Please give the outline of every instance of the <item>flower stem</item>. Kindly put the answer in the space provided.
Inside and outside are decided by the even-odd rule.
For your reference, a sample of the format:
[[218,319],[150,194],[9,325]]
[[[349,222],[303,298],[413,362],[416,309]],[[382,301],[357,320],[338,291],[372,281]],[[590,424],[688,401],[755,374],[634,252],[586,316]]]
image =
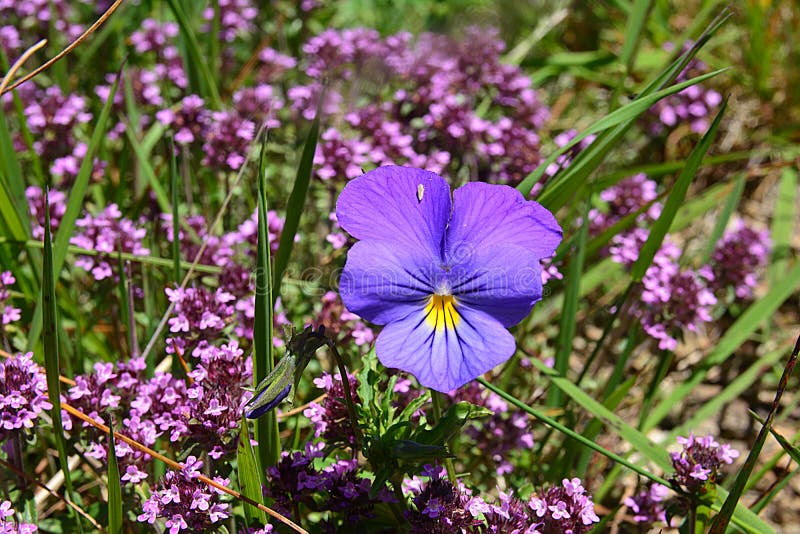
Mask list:
[[[441,418],[442,414],[443,394],[432,389],[431,391],[433,423],[437,424]],[[456,484],[456,477],[455,468],[451,458],[445,458],[444,461],[445,467],[447,471],[450,482],[454,485]],[[452,452],[452,447],[448,444],[449,452]]]
[[[333,355],[339,370],[341,376],[345,397],[345,402],[347,407],[348,413],[353,430],[355,439],[355,450],[360,449],[362,438],[361,432],[354,406],[353,398],[349,381],[348,373],[340,354],[333,341],[329,340],[327,344]],[[354,451],[355,455],[358,452]]]

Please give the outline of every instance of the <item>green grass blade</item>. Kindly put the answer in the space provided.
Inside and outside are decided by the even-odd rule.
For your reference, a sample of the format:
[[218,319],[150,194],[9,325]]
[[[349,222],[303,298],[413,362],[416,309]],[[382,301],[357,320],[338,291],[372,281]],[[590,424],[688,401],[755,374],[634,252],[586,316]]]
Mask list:
[[[554,368],[560,375],[566,375],[569,365],[569,358],[573,350],[573,342],[575,335],[581,282],[587,241],[589,221],[588,212],[589,203],[586,201],[586,209],[584,210],[583,223],[579,232],[578,240],[569,264],[563,302]],[[562,391],[557,388],[552,388],[548,393],[547,402],[549,406],[562,406]]]
[[0,112],[0,216],[13,236],[24,239],[30,238],[30,224],[27,210],[28,204],[25,194],[26,186],[21,166],[18,159],[8,127],[6,115]]
[[[49,210],[45,210],[44,247],[41,302],[43,303],[43,323],[42,338],[48,395],[49,400],[52,406],[51,413],[53,428],[53,434],[59,456],[59,462],[62,470],[67,491],[74,502],[75,500],[68,459],[61,415],[60,392],[60,367],[59,362],[57,312],[55,289],[57,277],[54,267],[54,258],[51,237]],[[48,205],[48,193],[45,191],[45,205]]]
[[181,3],[177,0],[166,0],[178,24],[189,56],[186,67],[187,72],[197,72],[199,76],[197,76],[200,86],[200,94],[209,99],[211,106],[215,109],[221,109],[221,101],[215,79],[210,70],[207,59],[202,51],[190,20]]
[[[258,223],[256,281],[253,374],[255,388],[274,369],[274,362],[272,338],[274,301],[271,271],[270,248],[267,220],[266,173],[265,165],[267,136],[262,141],[259,163],[258,178]],[[263,467],[275,465],[280,457],[280,444],[276,411],[271,410],[256,420],[256,429],[258,457]]]
[[[260,466],[252,446],[246,420],[243,416],[241,421],[239,438],[237,450],[237,465],[240,490],[242,494],[259,503],[263,503],[262,489],[264,482],[262,475],[263,471]],[[245,502],[244,511],[250,525],[263,525],[267,523],[267,518],[265,512]]]
[[669,229],[676,214],[683,203],[690,184],[695,176],[703,157],[710,147],[715,137],[721,118],[727,108],[727,100],[722,105],[710,127],[692,151],[683,170],[668,195],[660,216],[654,223],[646,241],[642,248],[636,261],[631,269],[631,278],[639,283],[643,278]]
[[747,370],[739,374],[719,393],[703,405],[688,419],[671,430],[664,443],[673,443],[677,436],[686,434],[700,426],[702,422],[720,414],[724,406],[741,395],[747,390],[768,370],[777,362],[784,353],[784,350],[776,350],[758,358]]
[[[53,272],[60,273],[66,257],[70,240],[74,233],[75,222],[80,214],[86,192],[88,188],[93,167],[93,162],[99,148],[106,138],[106,127],[112,108],[113,101],[120,81],[121,69],[117,75],[95,126],[87,148],[87,152],[82,162],[77,175],[70,190],[66,209],[61,219],[58,232],[53,245]],[[40,300],[37,304],[30,328],[28,343],[29,351],[33,347],[42,330],[42,304]]]
[[[569,437],[596,451],[610,459],[655,482],[669,486],[669,482],[639,466],[591,441],[573,430],[563,425],[536,409],[526,404],[503,390],[480,377],[476,379],[481,385],[497,394],[515,406]],[[661,463],[667,462],[667,455],[665,451],[660,451],[658,455],[662,459]]]
[[644,421],[643,430],[647,431],[655,427],[675,406],[682,405],[683,399],[695,389],[705,378],[710,370],[726,361],[756,330],[763,323],[800,287],[800,265],[796,265],[793,269],[785,273],[783,278],[763,297],[756,302],[750,305],[728,329],[708,356],[707,356],[695,366],[692,375],[676,386],[665,399],[655,406]]
[[[163,258],[151,256],[137,256],[130,253],[118,252],[119,257],[128,262],[167,268],[174,267],[174,263],[173,259]],[[10,239],[0,236],[0,244],[7,243],[23,246],[30,249],[43,249],[43,243],[35,240],[21,241]],[[106,253],[70,245],[67,249],[69,253],[76,254],[94,256]],[[219,266],[198,264],[194,267],[194,271],[202,273],[213,274],[218,274],[223,270]],[[182,260],[180,263],[182,269],[188,270],[192,265],[191,261]]]
[[150,162],[150,152],[145,150],[142,145],[136,137],[131,123],[127,123],[125,131],[127,139],[132,147],[141,171],[154,193],[160,209],[163,213],[170,213],[172,208],[169,197],[158,179]]
[[[540,372],[557,387],[561,389],[571,398],[594,416],[604,421],[607,427],[619,435],[635,450],[661,469],[668,472],[671,468],[671,462],[665,449],[653,443],[641,432],[629,425],[603,405],[592,398],[569,380],[560,376],[537,359],[530,360]],[[537,411],[532,410],[519,400],[486,382],[482,377],[478,381],[502,397],[568,436],[579,441],[609,458],[649,479],[670,486],[659,477],[613,453],[604,449],[587,438],[562,425],[557,427],[551,424],[552,420]],[[771,532],[770,527],[743,506],[737,506],[733,515],[734,523],[749,532]],[[719,485],[717,489],[719,495],[728,495]]]
[[[619,58],[625,67],[627,74],[632,71],[636,55],[639,49],[639,45],[643,29],[649,12],[652,6],[652,0],[635,0],[629,15],[625,31],[625,38],[622,51]],[[620,86],[625,82],[623,76]]]
[[109,534],[117,534],[121,532],[123,519],[123,510],[120,473],[116,456],[113,429],[108,433],[108,452],[107,456],[108,466],[108,530]]
[[745,174],[740,174],[735,181],[734,186],[725,203],[716,221],[711,234],[709,237],[705,252],[702,259],[702,264],[707,264],[711,259],[717,244],[723,236],[728,223],[732,215],[736,209],[743,193],[746,179]]
[[319,133],[321,109],[321,104],[325,96],[323,91],[320,98],[315,117],[304,146],[293,188],[288,201],[284,226],[282,231],[278,250],[275,259],[273,277],[273,304],[280,294],[282,279],[288,264],[301,216],[304,210],[312,173],[313,161]]
[[636,450],[642,454],[660,468],[666,471],[672,467],[667,451],[654,443],[637,430],[590,396],[570,380],[566,378],[536,359],[531,359],[532,363],[548,381],[560,389],[574,401],[585,409],[593,416],[603,420],[609,427],[622,437]]
[[26,227],[19,215],[17,208],[18,204],[14,198],[13,194],[10,190],[9,186],[5,180],[0,180],[0,223],[2,226],[4,235],[8,236],[15,240],[25,241],[29,236],[30,226]]
[[778,194],[774,210],[771,230],[772,248],[771,262],[768,271],[770,286],[774,285],[786,272],[792,249],[792,242],[798,217],[796,205],[798,190],[798,173],[794,168],[786,167],[783,172],[779,181]]
[[[533,186],[544,174],[546,168],[560,156],[575,146],[589,135],[596,134],[620,125],[627,129],[639,115],[648,109],[662,98],[681,91],[687,87],[700,83],[723,72],[728,69],[719,69],[645,96],[640,95],[637,99],[605,116],[593,124],[583,132],[552,154],[517,186],[518,190],[527,196]],[[547,185],[544,190],[537,198],[544,204],[554,198],[557,192],[562,189],[572,187],[571,181],[564,177],[575,173],[570,173],[576,163],[577,159],[570,164],[565,172]]]
[[772,423],[780,405],[780,400],[787,386],[800,352],[800,337],[798,337],[793,350],[783,372],[771,407],[767,417],[762,426],[744,464],[740,469],[729,494],[725,500],[723,506],[711,525],[710,534],[724,534],[739,500],[742,494],[772,427]]
[[172,225],[173,235],[172,249],[174,268],[173,279],[176,285],[180,285],[182,281],[181,272],[180,237],[180,229],[179,198],[178,190],[179,184],[176,159],[174,144],[174,139],[170,136],[168,145],[170,162],[169,169],[170,178],[171,200]]

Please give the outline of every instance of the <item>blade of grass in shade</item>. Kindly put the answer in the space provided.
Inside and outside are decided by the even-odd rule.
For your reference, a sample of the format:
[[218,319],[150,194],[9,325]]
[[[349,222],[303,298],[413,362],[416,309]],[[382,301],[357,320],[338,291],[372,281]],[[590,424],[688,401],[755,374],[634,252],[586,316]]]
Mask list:
[[713,350],[695,366],[691,375],[675,387],[659,404],[655,405],[645,421],[642,430],[648,431],[655,427],[676,406],[682,405],[685,399],[705,378],[710,370],[714,367],[722,364],[757,330],[759,326],[772,316],[777,309],[800,287],[800,263],[785,274],[783,278],[760,299],[749,306],[729,328],[717,343]]
[[[39,185],[44,186],[45,180],[40,158],[34,146],[34,141],[27,124],[27,120],[24,111],[24,105],[17,92],[13,91],[11,94],[15,111],[17,116],[18,128],[27,148],[30,163]],[[6,142],[10,141],[8,126],[5,113],[0,120],[0,143],[3,149],[0,155],[0,162],[19,166],[16,156],[13,152],[14,160],[7,160],[8,155]],[[0,69],[4,72],[8,72],[10,67],[5,51],[0,48]],[[0,169],[0,175],[4,174]]]
[[[132,318],[128,316],[129,305],[128,296],[128,284],[125,264],[119,253],[117,253],[117,261],[119,276],[117,286],[119,293],[119,316],[120,320],[117,327],[122,327],[123,324],[126,328],[131,324]],[[131,351],[133,345],[129,342],[135,333],[128,331],[128,349]],[[128,355],[133,356],[131,352]]]
[[311,178],[314,156],[318,138],[322,105],[326,93],[323,89],[317,108],[316,114],[304,146],[293,188],[288,201],[285,220],[274,264],[273,281],[273,306],[279,295],[283,276],[288,264],[301,216],[305,208],[305,204]]
[[[615,410],[628,394],[630,390],[636,382],[636,377],[633,376],[616,388],[613,392],[607,399],[603,401],[603,405],[611,411]],[[599,418],[593,418],[586,426],[582,434],[592,441],[600,434],[603,424]],[[591,460],[591,451],[584,448],[577,464],[576,474],[580,477],[584,475],[589,467]],[[566,465],[572,465],[570,462]],[[576,452],[575,448],[571,449]]]
[[7,182],[3,179],[0,183],[0,224],[2,224],[3,233],[15,240],[23,241],[28,237],[25,225],[20,219],[16,208],[17,204],[8,188]]
[[123,507],[122,503],[120,474],[115,449],[115,442],[113,432],[108,432],[108,452],[107,456],[108,468],[108,529],[109,534],[116,534],[122,531],[123,513]]
[[[517,187],[526,196],[534,184],[541,179],[547,167],[559,156],[574,146],[589,134],[598,132],[611,126],[611,124],[599,129],[598,124],[615,118],[612,122],[620,123],[613,131],[601,133],[588,148],[578,154],[567,169],[546,185],[544,191],[538,195],[537,200],[552,210],[557,209],[573,197],[576,186],[582,184],[607,156],[609,152],[621,142],[622,138],[637,118],[649,105],[641,105],[649,101],[653,103],[667,92],[675,90],[680,84],[664,89],[665,86],[675,79],[699,50],[724,23],[728,17],[718,17],[692,47],[657,75],[639,94],[631,103],[613,112],[581,134],[549,157]],[[708,74],[715,75],[723,70]]]
[[25,183],[21,167],[14,149],[5,114],[0,114],[0,215],[13,236],[17,238],[26,239],[30,237],[30,225],[27,212],[28,203],[25,194]]
[[[42,287],[43,319],[42,340],[49,401],[52,405],[51,414],[53,429],[53,434],[67,491],[73,501],[77,502],[74,494],[64,436],[61,415],[60,392],[60,371],[58,347],[57,309],[56,304],[55,287],[57,278],[54,266],[54,258],[51,237],[49,210],[45,210],[43,271],[42,276]],[[48,192],[45,190],[45,205],[48,205]],[[81,521],[77,519],[79,526]]]
[[778,494],[781,493],[800,471],[800,467],[796,467],[796,468],[784,476],[770,487],[770,491],[765,495],[761,496],[757,502],[751,505],[750,509],[753,513],[758,514],[768,505],[769,505]]
[[571,381],[556,372],[537,359],[531,359],[531,363],[539,370],[540,374],[561,390],[574,401],[588,411],[592,416],[602,419],[614,431],[622,437],[634,448],[663,470],[669,470],[671,465],[667,451],[654,443],[633,427],[624,422],[621,418],[586,393]]
[[[531,359],[532,364],[549,380],[590,413],[605,422],[608,428],[620,436],[636,451],[640,453],[656,466],[665,471],[671,470],[671,462],[665,449],[653,443],[641,432],[626,423],[618,416],[584,392],[569,380],[556,375],[555,371],[536,359]],[[539,412],[529,407],[511,395],[488,383],[482,378],[478,378],[479,382],[510,402],[568,436],[575,439],[609,458],[651,480],[667,485],[662,479],[635,465],[618,455],[606,450],[580,434],[558,423]],[[771,532],[770,527],[743,506],[737,506],[733,517],[736,525],[742,527],[748,532]],[[718,495],[727,495],[723,488],[717,487]]]
[[[589,214],[589,202],[587,201],[583,216],[583,223],[580,229],[574,251],[569,263],[561,316],[554,368],[560,375],[566,375],[569,368],[569,359],[573,349],[573,341],[575,334],[581,281],[588,233]],[[553,407],[562,405],[563,394],[559,388],[551,388],[548,392],[547,405]]]
[[[173,259],[155,257],[151,256],[137,256],[130,253],[119,252],[120,257],[127,262],[138,263],[160,267],[174,267],[174,263]],[[42,242],[33,240],[21,241],[10,239],[0,236],[0,244],[7,243],[24,246],[30,249],[43,249]],[[70,245],[67,249],[68,253],[95,256],[106,253]],[[213,274],[218,274],[223,270],[219,266],[198,264],[193,270],[197,272]],[[182,269],[188,270],[192,265],[192,262],[183,260],[180,263]]]
[[625,38],[620,57],[621,62],[625,65],[627,72],[631,72],[635,61],[636,53],[638,52],[642,33],[648,14],[652,5],[652,0],[635,0],[630,13],[629,14],[625,31]]
[[744,464],[740,469],[729,494],[726,499],[719,513],[715,518],[711,526],[710,534],[723,534],[729,524],[735,508],[742,494],[746,484],[754,468],[755,464],[772,427],[772,423],[780,404],[780,400],[787,386],[800,352],[800,338],[799,336],[782,374],[771,408],[747,457]]
[[[621,456],[614,453],[593,442],[585,437],[548,416],[543,412],[529,406],[512,395],[482,378],[475,379],[482,385],[495,393],[517,407],[567,436],[578,441],[593,450],[622,465],[644,477],[655,482],[669,486],[669,482],[639,466],[630,462]],[[658,455],[663,457],[661,463],[666,462],[667,455],[666,451],[660,451],[664,453]]]
[[[691,79],[646,96],[640,96],[628,104],[614,111],[596,122],[565,145],[553,153],[517,186],[518,190],[527,196],[532,188],[544,174],[546,168],[560,156],[575,146],[581,141],[590,135],[599,133],[617,126],[621,126],[627,129],[639,115],[648,109],[659,100],[665,97],[706,80],[723,72],[728,69],[720,69]],[[575,161],[573,161],[567,169],[557,179],[546,185],[544,190],[537,198],[544,200],[552,199],[560,188],[572,186],[569,180],[562,177],[574,174]]]
[[154,193],[160,209],[163,213],[171,213],[171,204],[167,193],[156,175],[150,162],[150,153],[145,151],[136,137],[131,123],[127,121],[125,132],[128,140],[135,153],[140,169]]
[[192,24],[181,3],[177,0],[166,0],[179,26],[189,58],[185,66],[188,72],[197,72],[196,77],[200,83],[200,94],[209,99],[211,106],[215,109],[221,109],[221,101],[215,80],[209,68],[209,64],[205,55],[201,50],[197,37],[194,32]]
[[[258,193],[258,222],[256,280],[253,373],[255,387],[273,370],[274,365],[272,337],[274,301],[273,294],[274,289],[271,268],[269,235],[267,225],[266,172],[265,165],[267,136],[262,141],[259,162],[257,195]],[[256,420],[257,458],[263,467],[275,465],[280,457],[280,442],[276,411],[272,409]]]
[[778,193],[774,209],[771,230],[772,249],[770,265],[768,269],[768,275],[770,286],[774,285],[786,272],[791,251],[797,218],[796,203],[798,192],[798,172],[794,169],[787,166],[782,173],[778,187]]
[[[679,161],[670,161],[659,163],[633,166],[612,171],[604,175],[593,182],[593,186],[597,191],[601,191],[614,185],[626,178],[639,173],[645,174],[651,178],[667,175],[680,171],[686,163],[683,159]],[[706,156],[701,163],[701,167],[712,167],[724,163],[748,160],[763,154],[761,150],[753,150],[749,151],[732,152],[724,154],[710,156]]]
[[[86,154],[81,164],[77,175],[70,190],[67,206],[59,224],[59,228],[53,246],[53,271],[59,273],[63,266],[67,253],[70,240],[74,233],[75,223],[80,213],[92,173],[94,160],[99,148],[106,138],[106,127],[120,78],[121,69],[117,74],[106,101],[95,125],[88,145]],[[30,351],[41,333],[42,322],[41,299],[37,304],[31,324],[28,341]]]
[[737,207],[743,193],[746,180],[744,172],[737,177],[732,190],[725,202],[706,245],[706,249],[702,259],[702,264],[705,265],[710,261],[716,246],[719,241],[723,236],[726,228],[730,219]]
[[628,16],[624,37],[623,47],[620,56],[620,61],[625,69],[625,75],[618,77],[618,81],[615,87],[611,102],[612,109],[616,107],[620,96],[624,90],[626,78],[631,74],[639,48],[642,34],[648,14],[652,6],[652,0],[635,0]]
[[172,249],[174,268],[174,281],[176,285],[180,285],[182,281],[181,274],[180,239],[179,216],[179,197],[178,190],[179,184],[174,143],[174,139],[170,136],[168,144],[170,162],[169,169],[170,178],[171,198],[172,228],[173,232]]
[[690,418],[671,430],[664,443],[673,443],[677,436],[686,434],[698,427],[705,421],[719,415],[726,404],[738,398],[762,377],[764,373],[770,369],[772,365],[776,363],[785,352],[782,348],[759,357],[746,371],[740,373],[720,392],[701,406],[697,410]]
[[[237,452],[237,465],[240,490],[242,494],[259,503],[263,503],[263,497],[262,490],[264,481],[260,475],[263,471],[260,467],[251,443],[246,420],[242,417]],[[262,525],[267,523],[266,513],[245,502],[243,504],[246,517],[250,525]]]
[[715,137],[719,124],[727,106],[727,99],[722,104],[711,125],[689,156],[685,166],[675,183],[672,187],[659,217],[653,224],[647,239],[641,250],[637,259],[631,269],[631,278],[639,283],[643,278],[671,225],[673,220],[684,200],[689,187],[696,174],[703,157],[709,149]]

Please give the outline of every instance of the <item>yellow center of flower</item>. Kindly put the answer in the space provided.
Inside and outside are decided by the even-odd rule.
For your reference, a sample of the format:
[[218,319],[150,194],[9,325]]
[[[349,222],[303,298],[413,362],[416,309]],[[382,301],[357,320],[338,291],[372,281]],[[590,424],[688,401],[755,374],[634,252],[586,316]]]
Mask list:
[[425,308],[426,317],[426,321],[428,325],[438,331],[455,328],[460,322],[460,316],[455,307],[456,301],[452,295],[445,295],[433,294],[430,298]]

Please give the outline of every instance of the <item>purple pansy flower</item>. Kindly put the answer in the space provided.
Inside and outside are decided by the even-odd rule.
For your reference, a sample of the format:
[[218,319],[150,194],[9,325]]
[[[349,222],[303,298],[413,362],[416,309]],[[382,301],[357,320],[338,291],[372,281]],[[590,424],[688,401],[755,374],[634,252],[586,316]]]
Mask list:
[[347,309],[367,320],[385,326],[376,341],[376,352],[384,365],[413,373],[421,384],[444,393],[461,386],[511,357],[515,350],[515,340],[507,329],[524,319],[542,295],[540,260],[551,256],[561,240],[562,231],[552,214],[536,202],[528,201],[512,187],[475,182],[456,189],[452,199],[446,180],[430,171],[386,165],[349,182],[338,199],[337,216],[340,226],[360,241],[350,249],[340,283],[340,293]]

